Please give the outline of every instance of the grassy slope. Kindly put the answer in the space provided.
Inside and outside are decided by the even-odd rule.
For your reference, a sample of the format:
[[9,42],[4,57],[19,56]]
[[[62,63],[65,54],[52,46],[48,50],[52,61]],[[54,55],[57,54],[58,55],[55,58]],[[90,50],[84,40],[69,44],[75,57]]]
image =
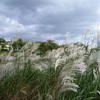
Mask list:
[[98,77],[95,82],[94,80],[93,69],[95,68],[96,64],[96,63],[90,65],[90,66],[87,71],[86,71],[84,75],[78,74],[76,75],[77,79],[75,82],[79,85],[79,88],[77,93],[73,92],[64,92],[59,95],[59,93],[58,92],[61,86],[60,81],[58,81],[58,77],[61,69],[61,67],[58,67],[56,71],[55,70],[54,68],[48,68],[44,71],[42,71],[34,69],[31,68],[31,64],[29,61],[24,68],[25,69],[18,69],[18,68],[13,72],[14,71],[8,72],[6,73],[4,77],[0,79],[0,100],[50,100],[49,97],[52,96],[53,100],[99,100],[100,96],[100,94],[97,93],[98,90],[99,92],[100,86],[100,78]]
[[[100,96],[100,95],[98,91],[100,91],[100,76],[99,78],[100,73],[98,71],[97,66],[98,66],[96,62],[93,63],[89,65],[87,70],[84,74],[76,73],[76,74],[75,78],[78,80],[75,80],[75,83],[79,86],[78,90],[79,91],[75,93],[75,92],[70,91],[62,92],[63,93],[59,94],[60,87],[61,89],[61,84],[59,79],[59,75],[61,70],[63,66],[59,66],[55,71],[55,68],[53,67],[49,67],[46,69],[42,71],[38,70],[40,69],[35,69],[31,67],[35,64],[33,62],[27,61],[29,62],[25,63],[25,64],[23,69],[20,69],[18,65],[14,72],[13,70],[9,72],[5,72],[5,74],[0,80],[0,100],[99,100]],[[94,69],[96,71],[97,79],[94,75]],[[68,62],[70,62],[69,60]],[[2,74],[1,72],[0,74]]]

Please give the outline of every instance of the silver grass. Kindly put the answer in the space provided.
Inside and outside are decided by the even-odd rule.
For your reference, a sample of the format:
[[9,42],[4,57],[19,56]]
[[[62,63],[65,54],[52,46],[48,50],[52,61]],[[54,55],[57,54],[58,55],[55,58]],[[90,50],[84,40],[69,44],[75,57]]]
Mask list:
[[98,69],[100,73],[100,55],[97,60],[98,64]]
[[91,40],[93,46],[93,42],[96,40],[97,36],[94,36]]
[[63,75],[61,75],[65,77],[62,77],[62,81],[61,82],[63,85],[70,82],[74,82],[76,79],[73,77],[69,75],[70,76],[66,75],[65,74],[67,73],[63,73]]
[[96,81],[97,77],[96,70],[94,68],[93,73],[95,79]]
[[51,51],[53,52],[49,51],[46,57],[49,58],[53,58],[58,59],[61,54],[64,53],[64,48],[59,48],[56,50]]
[[69,87],[63,86],[62,86],[59,92],[59,94],[66,91],[70,91],[77,92],[77,90],[78,89]]
[[54,100],[54,97],[52,95],[48,94],[47,93],[47,97],[48,99],[46,100]]
[[86,44],[86,36],[89,35],[87,34],[91,32],[91,28],[87,29],[86,31],[84,31],[82,35],[83,35],[85,44]]
[[[62,79],[61,84],[62,82],[62,86],[60,90],[60,93],[66,91],[72,91],[77,92],[77,90],[78,86],[74,83],[73,83],[75,79],[75,77],[74,79],[75,73],[72,72],[75,71],[76,71],[82,74],[85,72],[83,71],[86,71],[87,66],[84,62],[84,55],[83,57],[81,56],[78,60],[74,60],[74,61],[65,65],[62,69],[59,76],[59,79]],[[77,87],[74,87],[75,86]]]
[[8,71],[9,71],[13,69],[14,69],[14,64],[11,62],[9,62],[5,64],[6,65],[2,67],[4,68],[0,71],[5,71],[3,72]]
[[66,38],[66,42],[69,43],[70,43],[69,40],[70,42],[69,37],[71,35],[70,32],[67,32],[65,36]]
[[13,42],[18,40],[18,38],[19,37],[15,36],[11,39],[11,44],[13,44]]
[[90,52],[93,47],[93,46],[94,45],[90,44],[89,43],[88,48],[89,54]]
[[95,53],[91,54],[93,55],[90,55],[89,59],[88,64],[89,65],[92,63],[97,62],[99,64],[95,67],[97,67],[99,72],[100,72],[100,51],[99,51]]
[[63,41],[60,41],[58,44],[61,46],[62,44],[63,46]]
[[36,35],[36,32],[32,32],[31,34],[30,32],[29,39],[34,35]]
[[97,92],[100,96],[100,91],[98,91]]
[[17,35],[18,38],[22,32],[22,30],[20,30]]
[[70,32],[67,32],[65,36],[68,37],[70,34]]
[[70,88],[71,87],[76,88],[80,87],[79,86],[73,83],[68,83],[68,82],[64,84],[65,85],[61,87],[66,87]]
[[54,57],[54,58],[58,58],[64,51],[64,48],[58,48]]
[[29,42],[25,44],[21,49],[23,51],[24,50],[28,50],[32,45],[33,47],[33,43],[31,42]]
[[13,61],[15,58],[12,56],[10,56],[8,60],[9,61]]
[[60,64],[65,63],[66,59],[57,59],[55,63],[55,71],[56,69]]

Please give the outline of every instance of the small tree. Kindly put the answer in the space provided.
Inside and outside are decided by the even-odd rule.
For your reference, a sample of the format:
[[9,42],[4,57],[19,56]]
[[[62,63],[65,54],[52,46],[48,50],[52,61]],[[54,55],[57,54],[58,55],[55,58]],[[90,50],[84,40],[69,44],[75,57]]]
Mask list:
[[52,40],[48,40],[45,42],[39,42],[40,44],[38,49],[36,50],[39,51],[40,51],[40,55],[46,54],[47,51],[50,50],[52,51],[54,49],[58,49],[59,47],[60,46],[53,42],[55,41]]
[[1,51],[5,51],[4,50],[6,47],[6,40],[4,38],[0,38],[0,43]]
[[12,46],[14,51],[18,51],[24,46],[26,42],[24,42],[20,37],[18,40],[13,42]]
[[4,38],[0,38],[0,45],[6,42],[6,40]]

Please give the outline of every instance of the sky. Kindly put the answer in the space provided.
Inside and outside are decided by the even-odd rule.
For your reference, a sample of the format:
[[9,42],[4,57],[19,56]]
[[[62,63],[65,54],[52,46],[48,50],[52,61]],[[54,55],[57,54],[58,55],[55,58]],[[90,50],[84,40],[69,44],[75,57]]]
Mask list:
[[[0,3],[0,37],[2,37],[7,40],[9,40],[13,37],[17,35],[18,32],[22,30],[22,32],[19,37],[25,40],[45,41],[51,39],[49,40],[53,40],[58,43],[65,43],[69,41],[66,41],[66,33],[68,32],[71,34],[69,35],[70,41],[82,41],[82,33],[89,28],[91,28],[91,33],[88,34],[87,38],[92,38],[97,32],[97,26],[99,22],[100,24],[100,0],[1,0]],[[30,36],[31,32],[33,35]]]

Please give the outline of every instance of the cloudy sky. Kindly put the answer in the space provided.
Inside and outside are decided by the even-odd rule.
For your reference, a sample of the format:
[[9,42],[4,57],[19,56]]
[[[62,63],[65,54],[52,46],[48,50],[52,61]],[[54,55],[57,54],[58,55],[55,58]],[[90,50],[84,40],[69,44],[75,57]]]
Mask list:
[[29,39],[29,38],[30,33],[35,32],[35,33],[30,39],[31,40],[38,40],[45,41],[49,39],[54,40],[56,41],[54,42],[65,42],[66,38],[65,36],[66,32],[70,32],[71,33],[70,37],[73,39],[71,39],[72,41],[75,37],[77,41],[81,41],[81,35],[86,29],[91,28],[92,30],[89,36],[90,37],[94,35],[97,31],[97,25],[100,21],[100,0],[1,0],[0,3],[0,37],[2,37],[6,39],[6,40],[10,40],[12,37],[17,35],[17,34],[20,30],[24,31],[20,34],[20,38],[27,39]]

